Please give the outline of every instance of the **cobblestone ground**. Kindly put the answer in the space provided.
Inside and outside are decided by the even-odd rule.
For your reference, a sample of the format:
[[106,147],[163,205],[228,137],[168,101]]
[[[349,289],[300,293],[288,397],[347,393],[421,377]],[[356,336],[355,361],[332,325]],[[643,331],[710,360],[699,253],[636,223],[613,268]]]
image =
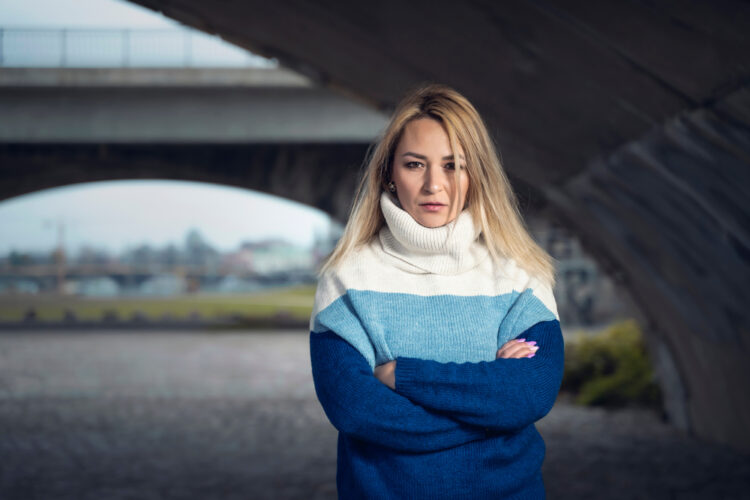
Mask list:
[[[313,393],[306,332],[238,333],[164,332],[0,332],[0,499],[335,499],[336,431],[327,420]],[[702,443],[664,425],[650,412],[632,410],[612,412],[574,407],[561,399],[549,415],[536,424],[548,446],[543,471],[549,499],[750,499],[750,457],[721,446]]]

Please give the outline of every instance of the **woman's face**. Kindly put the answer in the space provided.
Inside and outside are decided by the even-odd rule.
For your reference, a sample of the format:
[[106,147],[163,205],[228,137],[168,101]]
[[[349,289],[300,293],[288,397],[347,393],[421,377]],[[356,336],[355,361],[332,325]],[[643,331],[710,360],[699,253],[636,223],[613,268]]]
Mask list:
[[392,180],[396,187],[396,194],[401,205],[419,224],[428,227],[439,227],[455,219],[463,208],[469,185],[469,178],[464,167],[460,169],[460,182],[461,186],[458,204],[452,203],[456,188],[454,178],[454,169],[464,166],[463,150],[459,148],[458,152],[460,163],[454,162],[447,133],[440,122],[431,118],[420,118],[407,123],[394,153],[392,175]]

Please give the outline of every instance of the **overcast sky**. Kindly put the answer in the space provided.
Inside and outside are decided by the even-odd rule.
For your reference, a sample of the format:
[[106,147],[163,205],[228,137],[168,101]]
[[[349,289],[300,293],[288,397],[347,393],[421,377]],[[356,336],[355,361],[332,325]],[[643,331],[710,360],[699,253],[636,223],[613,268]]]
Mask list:
[[[135,180],[81,184],[43,191],[0,202],[0,255],[12,250],[50,250],[56,243],[58,221],[64,221],[66,250],[75,252],[83,244],[114,250],[141,243],[159,245],[182,242],[187,231],[192,227],[199,229],[210,243],[224,250],[235,248],[242,241],[278,237],[306,246],[311,245],[316,232],[328,232],[330,220],[323,212],[275,197],[240,189],[214,185],[176,181],[152,181]],[[59,27],[138,28],[179,26],[176,22],[148,9],[121,0],[0,0],[0,27]]]
[[186,232],[193,227],[197,228],[209,243],[220,249],[235,249],[240,242],[268,237],[280,237],[303,246],[310,246],[315,232],[324,233],[329,229],[329,218],[324,213],[280,198],[237,188],[182,181],[123,180],[80,184],[52,189],[14,198],[0,203],[0,253],[25,249],[49,250],[56,244],[58,236],[57,227],[62,222],[68,250],[76,252],[83,243],[114,250],[146,242],[160,246],[170,242],[183,243]]

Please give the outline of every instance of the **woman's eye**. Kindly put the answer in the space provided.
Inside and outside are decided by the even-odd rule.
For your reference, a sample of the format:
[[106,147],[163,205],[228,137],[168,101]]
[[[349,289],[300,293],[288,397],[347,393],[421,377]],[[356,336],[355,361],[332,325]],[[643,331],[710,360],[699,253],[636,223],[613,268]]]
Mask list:
[[409,162],[404,165],[408,168],[416,168],[420,166],[421,164],[418,162]]
[[451,169],[455,169],[455,164],[453,163],[447,163],[445,166],[446,168]]

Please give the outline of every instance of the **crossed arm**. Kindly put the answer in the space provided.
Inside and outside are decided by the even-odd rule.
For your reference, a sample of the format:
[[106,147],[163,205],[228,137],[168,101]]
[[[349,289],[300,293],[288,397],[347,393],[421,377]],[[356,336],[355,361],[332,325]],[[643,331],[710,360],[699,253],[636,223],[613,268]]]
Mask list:
[[447,415],[430,410],[393,391],[373,376],[372,368],[364,356],[348,342],[331,331],[310,333],[310,347],[313,379],[316,393],[325,413],[333,425],[344,434],[375,444],[407,452],[426,452],[440,450],[485,438],[487,434],[482,428],[460,422]]
[[540,348],[534,358],[499,358],[490,362],[445,363],[402,356],[396,359],[395,392],[376,378],[365,358],[347,342],[333,332],[310,333],[310,346],[315,390],[329,420],[341,432],[363,440],[404,451],[419,452],[433,451],[455,446],[486,437],[488,431],[513,431],[521,429],[546,415],[553,405],[562,380],[563,362],[563,342],[558,320],[538,322],[518,336],[535,341]]
[[537,343],[538,350],[533,358],[500,358],[490,361],[457,363],[453,362],[446,363],[409,357],[397,357],[395,367],[395,392],[426,408],[451,415],[455,420],[491,431],[513,431],[524,427],[544,417],[554,405],[562,380],[564,365],[564,344],[559,321],[555,320],[537,322],[518,336]]

